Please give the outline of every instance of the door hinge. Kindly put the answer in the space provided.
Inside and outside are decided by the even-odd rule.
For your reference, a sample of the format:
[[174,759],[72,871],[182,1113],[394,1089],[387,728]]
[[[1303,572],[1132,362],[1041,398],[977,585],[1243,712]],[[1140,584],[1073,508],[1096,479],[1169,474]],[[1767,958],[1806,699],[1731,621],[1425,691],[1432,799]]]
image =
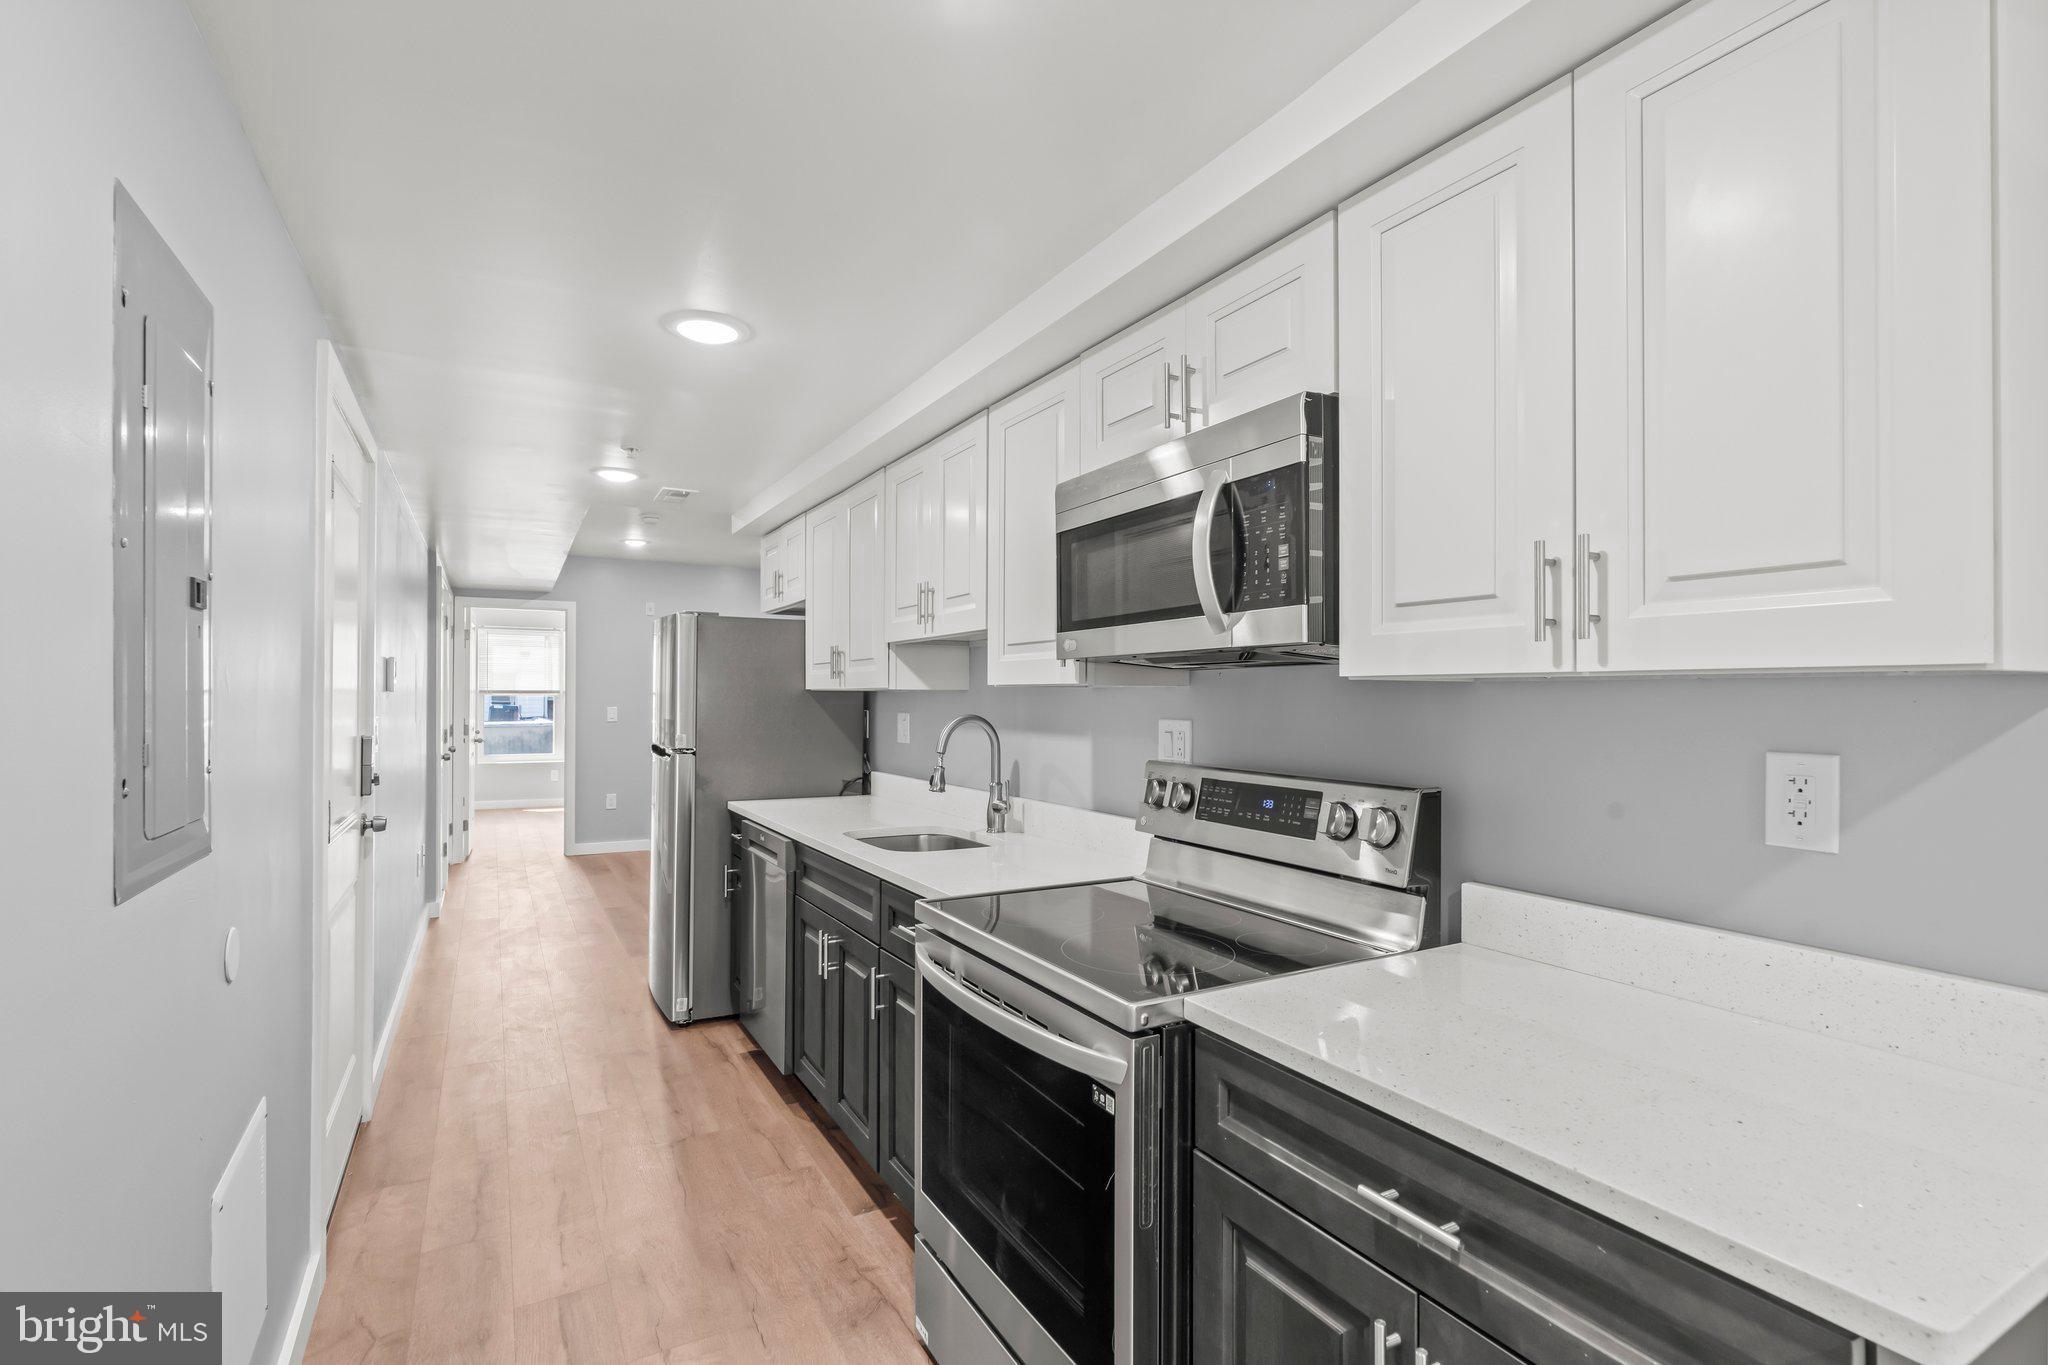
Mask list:
[[151,404],[151,385],[146,382],[141,385],[141,408],[145,411],[149,411]]
[[141,766],[147,768],[150,763],[150,747],[146,740],[141,747]]
[[462,828],[466,833],[470,827],[470,822],[466,817],[462,822]]

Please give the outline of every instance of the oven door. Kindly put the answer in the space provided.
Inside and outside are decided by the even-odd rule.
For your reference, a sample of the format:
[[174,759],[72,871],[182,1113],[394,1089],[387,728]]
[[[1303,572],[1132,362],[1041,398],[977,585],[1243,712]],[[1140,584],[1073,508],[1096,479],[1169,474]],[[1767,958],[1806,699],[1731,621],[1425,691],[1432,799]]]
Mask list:
[[1154,1360],[1159,1349],[1162,1260],[1157,1036],[1129,1037],[927,930],[919,939],[917,1230],[920,1239],[1024,1365],[1130,1365]]
[[1295,440],[1217,461],[1059,513],[1057,521],[1057,617],[1060,658],[1122,658],[1322,643],[1323,592],[1320,580],[1322,490],[1305,456],[1307,443]]

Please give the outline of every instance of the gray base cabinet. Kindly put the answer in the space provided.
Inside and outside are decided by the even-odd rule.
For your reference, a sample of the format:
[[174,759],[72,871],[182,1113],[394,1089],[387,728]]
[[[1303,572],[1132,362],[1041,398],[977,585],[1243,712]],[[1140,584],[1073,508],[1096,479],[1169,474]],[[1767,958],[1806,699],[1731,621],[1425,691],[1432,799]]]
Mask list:
[[910,959],[913,895],[808,849],[799,849],[795,904],[798,945],[790,994],[793,1001],[793,1073],[846,1136],[850,1144],[908,1208],[915,1198],[916,976]]

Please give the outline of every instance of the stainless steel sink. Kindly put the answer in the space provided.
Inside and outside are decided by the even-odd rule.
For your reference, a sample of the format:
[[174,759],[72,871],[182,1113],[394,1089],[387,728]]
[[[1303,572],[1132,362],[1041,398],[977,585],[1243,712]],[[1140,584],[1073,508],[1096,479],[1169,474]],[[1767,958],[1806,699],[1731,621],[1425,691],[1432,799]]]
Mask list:
[[984,841],[944,830],[925,829],[921,830],[882,830],[867,832],[850,832],[849,837],[882,850],[894,852],[918,852],[947,851],[988,846]]

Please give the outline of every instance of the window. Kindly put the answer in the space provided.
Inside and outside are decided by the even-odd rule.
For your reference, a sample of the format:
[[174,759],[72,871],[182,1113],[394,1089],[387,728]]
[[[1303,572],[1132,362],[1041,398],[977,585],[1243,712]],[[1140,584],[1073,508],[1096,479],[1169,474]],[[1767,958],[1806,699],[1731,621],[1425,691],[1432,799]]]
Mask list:
[[503,762],[548,762],[562,759],[559,720],[563,681],[563,633],[556,628],[482,627],[477,630],[477,709],[482,735],[481,760]]

